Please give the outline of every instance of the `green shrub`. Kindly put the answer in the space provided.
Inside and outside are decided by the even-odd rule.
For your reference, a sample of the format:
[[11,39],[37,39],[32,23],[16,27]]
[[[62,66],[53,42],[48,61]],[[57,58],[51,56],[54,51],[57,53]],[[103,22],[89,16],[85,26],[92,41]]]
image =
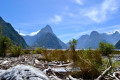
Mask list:
[[37,48],[33,51],[32,50],[32,54],[41,54],[43,52],[41,48],[39,47]]
[[13,57],[18,57],[23,54],[22,47],[20,46],[13,45],[10,49],[10,56]]
[[103,42],[100,42],[99,45],[99,49],[102,54],[106,56],[107,56],[113,52],[113,49],[115,49],[114,45]]
[[22,51],[25,53],[23,54],[30,54],[30,50],[26,49]]
[[72,56],[70,56],[74,63],[75,62],[78,60],[78,55],[75,50],[75,46],[77,45],[77,40],[73,39],[71,40],[73,41],[69,41],[69,43],[71,51],[70,55]]
[[80,68],[80,71],[73,73],[73,76],[76,76],[77,74],[77,77],[85,79],[89,79],[90,80],[94,79],[98,77],[101,71],[99,71],[100,66],[101,68],[102,62],[101,53],[100,52],[96,50],[97,51],[94,51],[90,49],[86,50],[81,50],[77,51],[78,57],[77,61],[74,63],[76,65],[73,65],[73,68],[78,67]]
[[0,56],[5,57],[6,56],[6,52],[8,49],[12,44],[11,40],[6,36],[1,36],[0,34]]

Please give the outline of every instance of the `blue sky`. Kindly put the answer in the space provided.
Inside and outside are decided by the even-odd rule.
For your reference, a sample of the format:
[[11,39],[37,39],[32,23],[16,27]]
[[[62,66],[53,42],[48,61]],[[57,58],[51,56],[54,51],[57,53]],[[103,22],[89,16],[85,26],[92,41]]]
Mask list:
[[60,39],[66,43],[67,42],[71,39],[73,38],[78,39],[81,35],[85,34],[89,34],[90,32],[94,30],[102,33],[103,32],[110,32],[116,30],[120,31],[120,0],[1,0],[0,5],[0,16],[6,21],[11,23],[16,30],[21,29],[20,32],[24,34],[33,34],[38,31],[42,28],[46,26],[48,24],[51,26],[54,32]]

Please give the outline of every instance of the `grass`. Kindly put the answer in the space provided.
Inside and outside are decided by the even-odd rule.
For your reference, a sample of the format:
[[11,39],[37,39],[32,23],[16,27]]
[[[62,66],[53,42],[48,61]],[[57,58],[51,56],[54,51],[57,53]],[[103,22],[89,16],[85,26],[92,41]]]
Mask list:
[[93,79],[97,77],[98,77],[98,76],[101,72],[99,68],[101,67],[102,63],[101,53],[98,51],[97,50],[95,51],[88,49],[90,50],[79,50],[74,52],[74,53],[70,50],[64,50],[66,51],[60,50],[43,50],[42,54],[40,54],[44,57],[43,58],[38,60],[49,61],[59,61],[64,62],[62,61],[67,62],[69,59],[69,61],[74,63],[73,66],[73,68],[79,67],[80,69],[80,71],[74,72],[72,74],[73,76],[77,75],[77,77],[80,77],[84,79]]
[[120,51],[113,51],[112,55],[113,54],[120,54]]

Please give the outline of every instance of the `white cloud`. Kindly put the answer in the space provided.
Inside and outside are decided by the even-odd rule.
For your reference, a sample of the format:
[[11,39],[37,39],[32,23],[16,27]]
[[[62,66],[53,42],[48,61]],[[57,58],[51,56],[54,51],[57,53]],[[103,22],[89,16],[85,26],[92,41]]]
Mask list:
[[20,33],[18,33],[22,36],[26,36],[26,34]]
[[27,35],[32,36],[37,35],[40,31],[39,29],[38,31],[30,33],[30,34],[18,33],[22,36],[26,36]]
[[89,9],[92,11],[89,11],[84,15],[90,18],[92,20],[98,23],[100,23],[107,20],[108,16],[106,15],[112,14],[116,12],[120,6],[119,5],[120,1],[116,0],[104,0],[104,1],[101,5],[97,6],[93,7],[95,8]]
[[82,0],[76,0],[76,1],[78,4],[83,5],[83,4]]
[[110,35],[116,32],[116,31],[120,33],[120,29],[116,30],[114,30],[106,32],[109,36]]
[[32,36],[37,35],[40,31],[39,29],[38,31],[30,33],[29,35]]
[[55,15],[53,19],[52,17],[50,20],[50,22],[58,24],[62,21],[62,17],[58,15]]

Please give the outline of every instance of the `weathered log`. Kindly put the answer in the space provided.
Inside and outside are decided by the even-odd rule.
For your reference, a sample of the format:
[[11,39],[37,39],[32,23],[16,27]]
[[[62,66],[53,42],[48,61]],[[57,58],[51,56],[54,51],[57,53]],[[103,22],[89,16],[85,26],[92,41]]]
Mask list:
[[119,72],[115,72],[114,71],[113,76],[116,80],[120,80],[117,76],[119,74],[120,74]]
[[110,67],[105,70],[96,80],[101,80],[107,73],[112,67],[111,65]]
[[73,78],[70,74],[68,77],[70,80],[81,80],[79,79]]

